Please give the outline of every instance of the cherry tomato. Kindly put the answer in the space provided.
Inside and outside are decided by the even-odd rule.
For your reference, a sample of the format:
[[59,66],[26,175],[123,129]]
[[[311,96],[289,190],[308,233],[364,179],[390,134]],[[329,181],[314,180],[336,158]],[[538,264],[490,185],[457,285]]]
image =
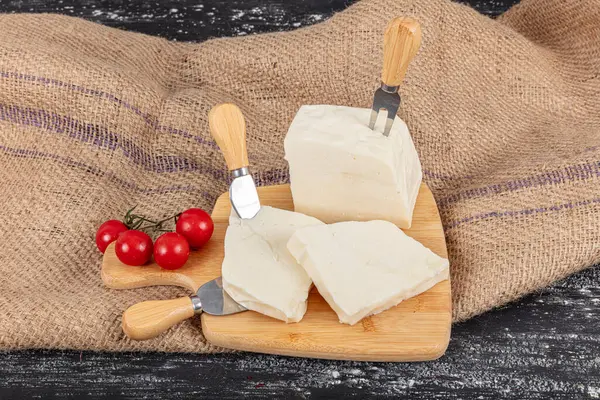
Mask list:
[[154,247],[154,258],[157,264],[164,269],[173,270],[180,268],[187,262],[190,250],[189,245],[184,236],[174,232],[169,232],[160,236],[156,241]]
[[144,232],[137,230],[129,230],[120,234],[116,241],[116,245],[115,249],[118,259],[126,265],[135,266],[140,266],[148,262],[152,255],[153,246],[151,238]]
[[98,229],[96,235],[96,244],[99,250],[104,254],[108,245],[117,239],[120,234],[128,230],[127,226],[122,222],[118,220],[108,220],[101,225]]
[[176,228],[176,232],[184,236],[192,248],[199,248],[209,241],[214,231],[214,225],[210,215],[203,210],[198,208],[190,208],[182,213],[177,220]]

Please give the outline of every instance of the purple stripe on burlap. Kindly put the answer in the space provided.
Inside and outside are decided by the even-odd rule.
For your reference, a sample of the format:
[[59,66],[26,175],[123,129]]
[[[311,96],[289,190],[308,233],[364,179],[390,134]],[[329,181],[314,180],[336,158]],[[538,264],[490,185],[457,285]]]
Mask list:
[[[70,158],[50,153],[27,149],[12,148],[4,145],[0,145],[0,150],[13,156],[25,158],[42,158],[54,160],[67,165],[77,167],[97,176],[104,176],[111,180],[118,182],[122,186],[146,194],[172,192],[199,192],[203,197],[212,202],[216,196],[190,185],[186,186],[180,185],[166,187],[152,188],[141,188],[136,183],[119,178],[114,173],[103,171],[98,168]],[[530,208],[514,211],[496,211],[478,214],[457,220],[444,225],[446,230],[452,229],[460,225],[476,221],[505,217],[514,217],[566,210],[589,205],[600,203],[600,198],[594,198],[594,199],[576,202],[569,202],[554,206],[535,208]],[[260,184],[269,184],[265,181],[278,178],[280,174],[279,170],[267,171],[267,179],[263,180]]]
[[569,202],[557,205],[547,207],[531,208],[513,211],[514,210],[504,211],[496,211],[477,214],[454,221],[444,225],[445,229],[448,230],[467,223],[483,220],[506,217],[515,217],[539,214],[551,212],[556,212],[564,210],[569,210],[575,208],[588,206],[588,205],[600,203],[600,198],[593,198],[593,199],[575,202]]
[[184,130],[178,129],[165,125],[161,125],[157,118],[148,113],[143,111],[134,105],[126,101],[121,99],[114,95],[100,90],[92,89],[54,79],[15,72],[0,71],[0,77],[16,79],[22,81],[39,83],[47,87],[57,87],[79,92],[89,95],[105,99],[115,103],[131,111],[142,118],[145,122],[156,130],[164,131],[174,135],[178,135],[187,138],[192,139],[201,144],[216,148],[218,147],[215,142],[200,136],[194,135]]
[[147,152],[134,142],[100,125],[81,122],[70,117],[40,109],[27,108],[11,105],[7,106],[0,104],[0,120],[22,125],[36,127],[46,131],[66,135],[83,143],[88,143],[98,148],[113,151],[118,149],[131,161],[147,170],[158,173],[185,172],[194,172],[207,173],[220,180],[228,180],[228,174],[223,170],[200,164],[196,161],[184,157],[172,155],[154,155]]
[[[8,106],[0,104],[0,120],[22,125],[36,127],[47,131],[66,135],[78,141],[90,144],[100,149],[113,151],[119,149],[125,157],[149,171],[159,173],[197,172],[211,175],[216,180],[230,182],[230,174],[224,169],[214,168],[197,161],[174,155],[156,155],[149,153],[129,139],[125,139],[120,135],[110,131],[105,127],[95,124],[83,123],[68,116],[61,115],[44,110],[27,108],[12,105]],[[276,168],[264,171],[254,176],[256,182],[258,186],[277,184],[287,181],[288,173],[287,168]]]
[[549,185],[554,185],[577,181],[583,181],[600,176],[600,161],[592,161],[590,162],[567,166],[558,170],[549,171],[535,175],[501,183],[478,188],[470,189],[438,200],[439,207],[446,207],[458,201],[491,196],[507,192],[512,192],[524,189]]
[[423,169],[423,174],[428,177],[440,180],[470,180],[474,178],[474,176],[468,175],[469,176],[459,177],[454,177],[449,175],[436,173],[425,169]]
[[[476,178],[476,175],[454,176],[436,173],[432,171],[427,170],[423,169],[423,174],[428,177],[431,178],[444,181],[445,180],[472,180]],[[596,145],[598,146],[593,146],[587,147],[583,149],[582,153],[592,152],[600,149],[600,145]]]
[[[84,123],[73,118],[44,110],[20,107],[12,105],[8,106],[0,104],[0,120],[22,125],[36,127],[47,131],[66,135],[83,143],[88,143],[98,148],[113,151],[119,149],[128,159],[147,170],[158,173],[191,172],[207,173],[217,180],[228,182],[230,178],[228,173],[224,170],[214,168],[180,156],[170,155],[154,155],[149,153],[129,139],[125,139],[105,127],[95,124]],[[441,209],[459,200],[496,194],[506,191],[514,191],[526,188],[544,185],[564,183],[568,181],[583,180],[600,176],[600,160],[566,167],[561,170],[547,172],[533,176],[490,186],[474,189],[441,199],[438,203]],[[287,181],[287,169],[282,168],[266,171],[255,177],[259,185],[267,185]]]
[[[157,118],[148,113],[143,111],[136,106],[110,93],[103,91],[65,82],[60,80],[11,71],[0,71],[0,77],[14,79],[29,82],[36,82],[48,87],[52,86],[80,92],[97,97],[106,99],[119,105],[133,112],[141,117],[148,124],[155,129],[195,140],[199,143],[215,148],[218,148],[214,141],[195,135],[183,130],[160,124]],[[508,187],[512,185],[520,185],[523,180],[539,179],[539,177],[531,177],[498,185],[493,185],[483,188],[474,189],[445,198],[440,200],[441,206],[457,201],[465,196],[464,198],[470,198],[484,196],[491,194],[496,194],[495,190],[501,190],[502,185]],[[471,175],[457,177],[438,173],[424,169],[423,172],[427,177],[439,180],[471,180],[475,177]],[[594,151],[600,148],[600,146],[592,146],[584,149],[584,152]]]
[[161,193],[184,192],[198,192],[205,198],[210,201],[214,201],[215,196],[197,187],[189,185],[186,186],[182,185],[167,186],[154,188],[141,188],[134,182],[125,180],[116,176],[113,172],[102,171],[98,168],[73,159],[55,154],[28,149],[16,148],[0,145],[0,150],[13,156],[21,158],[50,159],[65,165],[82,169],[86,172],[98,176],[107,178],[118,183],[123,187],[146,194]]

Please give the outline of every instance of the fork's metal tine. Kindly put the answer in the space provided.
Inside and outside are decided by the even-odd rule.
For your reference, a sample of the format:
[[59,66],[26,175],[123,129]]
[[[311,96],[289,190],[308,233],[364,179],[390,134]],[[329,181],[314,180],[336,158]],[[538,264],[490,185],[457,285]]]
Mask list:
[[395,115],[390,115],[389,110],[387,115],[386,122],[383,134],[387,137],[390,133],[394,120]]
[[[370,116],[369,126],[371,130],[375,130],[378,118],[383,117],[385,118],[385,113],[387,113],[387,119],[383,133],[386,137],[389,135],[397,112],[401,101],[400,97],[396,90],[391,90],[387,87],[383,91],[384,87],[382,84],[382,87],[376,90],[373,101],[373,104]],[[382,116],[382,111],[384,116]]]
[[372,131],[375,127],[378,115],[378,111],[377,111],[373,108],[371,112],[369,126],[369,127]]

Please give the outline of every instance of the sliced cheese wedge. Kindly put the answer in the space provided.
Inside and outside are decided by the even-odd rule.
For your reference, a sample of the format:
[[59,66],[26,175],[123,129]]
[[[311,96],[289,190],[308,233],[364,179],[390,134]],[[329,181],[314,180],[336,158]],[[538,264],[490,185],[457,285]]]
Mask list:
[[313,225],[323,225],[318,219],[294,212],[263,206],[254,219],[242,220],[233,211],[230,217],[225,239],[225,253],[222,269],[223,287],[232,298],[247,308],[286,322],[299,322],[306,311],[306,302],[312,282],[304,270],[295,260],[287,250],[286,245],[293,233],[298,229]]
[[296,231],[289,240],[287,248],[313,281],[319,292],[338,315],[340,322],[352,325],[369,315],[376,314],[396,305],[406,299],[424,292],[439,282],[448,278],[449,270],[449,261],[437,255],[417,241],[408,236],[394,224],[386,221],[370,221],[368,222],[346,222],[308,227]]

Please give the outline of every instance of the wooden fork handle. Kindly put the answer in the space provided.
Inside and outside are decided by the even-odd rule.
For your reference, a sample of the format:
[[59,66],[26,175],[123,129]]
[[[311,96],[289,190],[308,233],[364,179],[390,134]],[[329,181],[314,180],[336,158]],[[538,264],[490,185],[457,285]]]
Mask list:
[[167,300],[147,301],[136,304],[128,308],[124,313],[122,319],[122,328],[125,334],[130,338],[134,340],[147,340],[155,337],[163,333],[173,326],[191,317],[195,314],[194,306],[190,297],[177,298],[179,299]]
[[386,85],[392,87],[399,86],[402,82],[406,73],[409,64],[415,56],[420,46],[421,40],[421,30],[420,25],[416,20],[405,17],[397,17],[389,22],[384,34],[384,59],[382,75],[382,82]]

